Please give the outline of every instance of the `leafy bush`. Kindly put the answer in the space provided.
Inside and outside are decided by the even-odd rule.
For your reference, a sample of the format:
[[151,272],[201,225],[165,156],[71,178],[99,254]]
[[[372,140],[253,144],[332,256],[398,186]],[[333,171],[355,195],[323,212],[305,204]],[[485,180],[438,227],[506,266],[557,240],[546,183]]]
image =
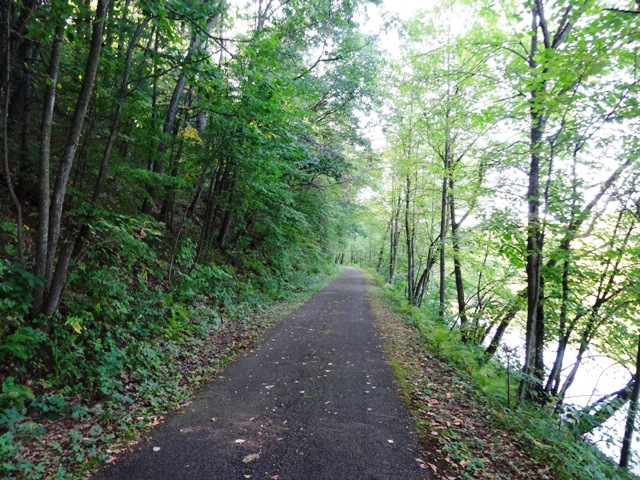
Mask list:
[[6,378],[2,384],[0,398],[0,409],[15,408],[20,409],[24,409],[27,402],[35,398],[32,390],[27,386],[16,384],[14,377],[11,376]]
[[0,324],[0,359],[6,363],[22,361],[27,361],[32,357],[46,337],[32,322],[29,318],[29,313],[33,300],[32,293],[37,286],[42,284],[43,280],[27,272],[19,263],[11,263],[5,260],[0,260],[0,316],[3,320]]

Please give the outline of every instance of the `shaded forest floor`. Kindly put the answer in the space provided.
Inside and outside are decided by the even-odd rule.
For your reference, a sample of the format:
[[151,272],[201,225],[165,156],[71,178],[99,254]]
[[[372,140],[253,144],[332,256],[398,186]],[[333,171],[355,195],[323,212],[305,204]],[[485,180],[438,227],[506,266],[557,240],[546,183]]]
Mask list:
[[[385,342],[389,357],[399,379],[403,397],[415,421],[418,434],[426,450],[423,468],[431,470],[439,480],[469,479],[511,480],[550,480],[588,478],[635,478],[623,471],[614,477],[589,474],[589,465],[576,465],[572,473],[569,458],[563,459],[563,450],[537,432],[524,429],[526,422],[517,419],[517,415],[526,416],[526,412],[511,410],[486,396],[470,376],[452,364],[452,359],[438,353],[429,340],[430,331],[420,331],[407,323],[403,314],[394,313],[394,302],[386,298],[381,289],[370,285],[372,309]],[[573,445],[581,444],[576,450],[596,450],[578,439]],[[610,463],[596,452],[597,463]],[[575,441],[562,436],[567,443]],[[556,435],[561,430],[556,426]]]

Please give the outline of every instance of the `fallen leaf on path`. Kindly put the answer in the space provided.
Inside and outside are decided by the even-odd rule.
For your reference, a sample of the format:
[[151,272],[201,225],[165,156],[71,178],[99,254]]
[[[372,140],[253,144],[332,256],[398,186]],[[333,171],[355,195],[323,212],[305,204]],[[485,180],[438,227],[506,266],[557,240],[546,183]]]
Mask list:
[[257,460],[260,458],[260,454],[258,453],[254,454],[251,454],[244,457],[242,461],[247,464]]

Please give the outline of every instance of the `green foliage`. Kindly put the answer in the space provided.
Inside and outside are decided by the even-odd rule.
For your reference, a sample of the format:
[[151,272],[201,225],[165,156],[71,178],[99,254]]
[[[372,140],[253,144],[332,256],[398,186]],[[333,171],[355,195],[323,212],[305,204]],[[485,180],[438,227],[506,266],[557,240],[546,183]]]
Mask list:
[[[216,365],[208,365],[198,354],[211,348],[209,337],[223,331],[220,349],[226,355],[265,325],[254,313],[314,287],[319,279],[331,274],[334,256],[350,236],[360,169],[372,170],[370,148],[359,130],[357,111],[370,111],[377,103],[380,57],[374,38],[359,32],[355,15],[366,2],[320,0],[283,2],[277,13],[267,11],[258,23],[249,11],[240,22],[248,31],[236,34],[227,2],[127,2],[115,0],[109,4],[95,84],[91,86],[90,105],[78,128],[72,123],[86,75],[96,4],[89,2],[46,2],[32,10],[26,2],[11,2],[5,18],[12,32],[11,51],[5,42],[0,45],[10,82],[2,91],[11,96],[7,127],[9,168],[21,203],[24,227],[20,232],[13,210],[0,209],[0,379],[3,383],[1,422],[24,436],[2,437],[2,462],[10,476],[39,477],[47,462],[35,463],[19,460],[21,438],[32,439],[40,431],[29,423],[70,414],[79,423],[96,414],[85,405],[105,404],[105,413],[123,416],[135,401],[149,407],[140,416],[163,410],[187,393],[187,369],[203,379]],[[69,438],[71,453],[57,473],[62,478],[75,464],[96,459],[102,433],[75,432]],[[69,174],[60,221],[43,222],[45,209],[56,210],[57,181],[68,166]],[[47,86],[55,89],[51,135],[47,144],[42,119],[46,111]],[[46,281],[34,275],[41,267],[39,246],[47,250]],[[60,68],[54,83],[49,63],[60,46]],[[22,265],[17,250],[19,234],[24,234],[25,253]],[[67,149],[70,131],[79,133],[80,143]],[[0,191],[3,207],[11,205],[4,182]],[[52,191],[52,207],[46,207],[40,191]],[[34,308],[34,293],[42,293],[44,308]],[[215,46],[215,38],[235,35],[234,41]],[[123,421],[122,431],[133,432],[140,424]],[[65,151],[74,153],[69,165],[61,164]],[[48,233],[48,238],[39,237],[39,221]],[[63,291],[59,299],[53,299],[57,286]],[[236,326],[246,336],[234,338]]]
[[46,339],[46,334],[41,330],[28,326],[21,326],[16,327],[14,332],[4,337],[1,345],[0,343],[0,359],[9,359],[26,361],[30,359],[36,352],[38,348]]
[[[553,477],[562,480],[582,478],[628,480],[635,478],[632,474],[619,468],[593,446],[575,435],[570,427],[558,423],[557,417],[544,408],[527,403],[514,410],[507,404],[506,387],[506,369],[498,363],[486,364],[481,349],[461,342],[459,335],[437,319],[434,315],[409,305],[401,292],[387,287],[383,291],[390,307],[403,317],[407,323],[417,328],[429,352],[454,367],[456,373],[468,387],[465,392],[473,397],[473,401],[487,405],[494,414],[491,420],[500,429],[526,443],[528,455],[552,469]],[[486,460],[477,458],[470,454],[468,443],[471,439],[456,437],[455,432],[448,432],[444,448],[451,457],[463,466],[460,473],[463,478],[474,479]],[[512,389],[517,388],[517,379],[512,379]]]
[[0,260],[0,315],[4,320],[0,325],[0,360],[7,362],[26,361],[30,359],[37,350],[39,346],[46,338],[43,332],[33,326],[28,317],[33,299],[33,289],[42,284],[42,280],[29,273],[19,264],[12,264],[4,260]]
[[16,384],[14,377],[8,376],[2,384],[0,396],[0,409],[15,408],[20,409],[24,409],[27,402],[35,398],[31,389],[27,386]]

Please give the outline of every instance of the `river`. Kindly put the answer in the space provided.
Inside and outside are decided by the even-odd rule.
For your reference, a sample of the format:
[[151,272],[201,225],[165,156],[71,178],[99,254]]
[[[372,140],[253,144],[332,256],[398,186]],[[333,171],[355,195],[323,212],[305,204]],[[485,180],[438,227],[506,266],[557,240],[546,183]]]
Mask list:
[[[601,397],[624,387],[632,376],[631,372],[605,355],[595,352],[587,352],[574,382],[568,390],[565,403],[579,408],[584,407]],[[587,438],[609,457],[618,462],[623,435],[627,409],[623,408],[600,428],[591,433]],[[516,356],[521,364],[524,360],[524,333],[516,328],[510,328],[505,333],[503,344],[516,351]],[[634,440],[632,444],[632,471],[640,476],[640,458],[638,448],[638,436],[634,434]],[[573,364],[577,355],[577,349],[568,346],[565,356],[563,381]],[[557,343],[552,343],[545,349],[545,363],[549,371],[554,360],[557,347]],[[503,358],[501,351],[498,356]]]

